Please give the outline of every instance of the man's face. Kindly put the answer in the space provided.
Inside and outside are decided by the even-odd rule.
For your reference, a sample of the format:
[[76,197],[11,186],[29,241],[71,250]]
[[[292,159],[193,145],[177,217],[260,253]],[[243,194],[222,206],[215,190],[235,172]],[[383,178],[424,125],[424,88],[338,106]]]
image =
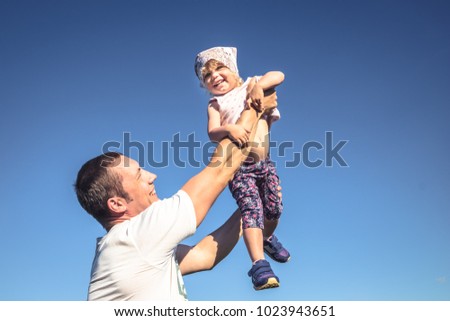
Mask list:
[[238,76],[225,66],[220,65],[213,69],[207,71],[204,76],[204,85],[209,92],[214,95],[222,95],[227,93],[238,86]]
[[124,156],[121,156],[121,161],[119,165],[110,169],[117,171],[122,177],[122,184],[124,189],[129,195],[131,200],[127,202],[127,213],[134,216],[140,213],[147,208],[153,203],[159,200],[156,191],[154,183],[157,177],[156,175],[141,168],[138,163],[134,160]]

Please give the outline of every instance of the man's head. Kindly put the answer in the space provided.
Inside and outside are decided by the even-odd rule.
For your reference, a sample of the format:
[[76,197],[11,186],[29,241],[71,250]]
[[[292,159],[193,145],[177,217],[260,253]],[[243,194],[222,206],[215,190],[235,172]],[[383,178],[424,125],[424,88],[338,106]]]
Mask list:
[[80,205],[106,228],[108,229],[118,221],[122,221],[137,215],[153,203],[158,200],[153,183],[157,176],[140,168],[137,162],[124,156],[120,153],[110,152],[98,156],[85,163],[79,170],[75,185],[75,189]]

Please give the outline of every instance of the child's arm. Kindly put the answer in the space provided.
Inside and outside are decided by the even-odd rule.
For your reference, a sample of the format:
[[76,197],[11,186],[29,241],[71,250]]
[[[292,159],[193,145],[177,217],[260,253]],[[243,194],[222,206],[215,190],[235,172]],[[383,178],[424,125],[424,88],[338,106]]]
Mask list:
[[231,124],[220,126],[220,114],[218,110],[214,106],[215,102],[213,100],[208,107],[208,135],[211,141],[218,142],[224,138],[228,136],[231,140],[241,145],[245,144],[248,141],[250,132],[246,130],[243,126],[239,125]]
[[264,74],[257,82],[254,76],[247,89],[247,102],[256,108],[261,108],[263,103],[264,91],[275,87],[281,84],[284,80],[284,74],[280,71],[271,71]]

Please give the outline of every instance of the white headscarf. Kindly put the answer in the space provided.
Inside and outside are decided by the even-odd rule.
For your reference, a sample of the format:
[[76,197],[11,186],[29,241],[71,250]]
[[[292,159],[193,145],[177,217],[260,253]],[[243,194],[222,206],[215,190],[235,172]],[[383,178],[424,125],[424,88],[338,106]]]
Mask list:
[[222,63],[232,71],[238,74],[237,59],[237,49],[233,47],[215,47],[208,49],[201,52],[196,56],[195,63],[195,72],[201,83],[203,83],[202,69],[208,60],[214,59]]

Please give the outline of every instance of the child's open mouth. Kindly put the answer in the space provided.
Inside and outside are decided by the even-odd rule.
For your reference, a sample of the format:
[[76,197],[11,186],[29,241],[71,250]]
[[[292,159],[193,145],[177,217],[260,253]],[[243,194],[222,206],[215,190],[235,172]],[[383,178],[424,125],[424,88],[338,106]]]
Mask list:
[[224,82],[224,80],[220,80],[218,83],[214,84],[213,88],[214,86],[215,88],[219,86],[220,84]]

